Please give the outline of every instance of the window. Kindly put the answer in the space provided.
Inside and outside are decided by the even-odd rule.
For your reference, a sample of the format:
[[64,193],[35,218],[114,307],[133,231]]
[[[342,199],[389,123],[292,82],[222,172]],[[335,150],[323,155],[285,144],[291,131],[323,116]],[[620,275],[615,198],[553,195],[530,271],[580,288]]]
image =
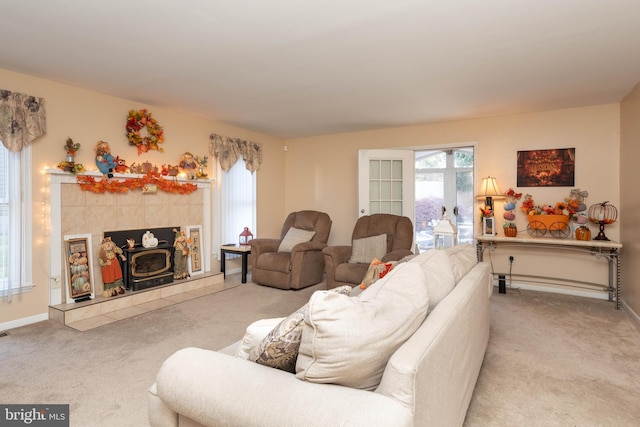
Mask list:
[[13,153],[9,151],[0,142],[0,296],[10,301],[13,294],[29,291],[32,287],[31,280],[31,258],[30,254],[31,230],[31,149],[28,145],[20,153]]
[[218,185],[218,190],[216,208],[216,251],[220,245],[229,244],[238,244],[240,234],[246,226],[255,234],[256,220],[256,175],[246,169],[244,160],[240,158],[231,168],[228,172],[222,172],[218,166]]

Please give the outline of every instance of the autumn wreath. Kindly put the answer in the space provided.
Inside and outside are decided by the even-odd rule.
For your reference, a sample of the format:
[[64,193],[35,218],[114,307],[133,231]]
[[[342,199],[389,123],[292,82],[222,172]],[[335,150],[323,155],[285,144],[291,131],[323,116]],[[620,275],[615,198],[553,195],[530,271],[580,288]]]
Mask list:
[[138,154],[151,150],[164,151],[157,145],[164,142],[164,136],[163,129],[145,108],[138,111],[134,110],[130,110],[128,114],[126,126],[127,137],[129,141],[130,145],[136,145],[138,149]]

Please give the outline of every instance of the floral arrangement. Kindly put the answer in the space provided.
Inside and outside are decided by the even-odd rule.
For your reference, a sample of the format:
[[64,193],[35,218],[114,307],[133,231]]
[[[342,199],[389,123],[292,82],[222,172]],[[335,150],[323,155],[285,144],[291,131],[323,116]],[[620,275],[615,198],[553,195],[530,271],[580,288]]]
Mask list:
[[82,190],[97,193],[103,193],[107,192],[114,193],[123,193],[145,187],[150,185],[156,185],[158,189],[167,192],[177,194],[189,194],[197,190],[197,185],[189,183],[180,183],[176,181],[163,178],[158,172],[153,171],[140,178],[129,178],[121,180],[109,179],[96,180],[93,176],[78,176],[77,181]]
[[564,201],[556,202],[554,206],[549,204],[541,205],[536,205],[531,194],[525,195],[522,203],[521,210],[527,215],[558,215],[573,216],[578,212],[579,206],[578,201],[572,197]]
[[[156,150],[161,152],[164,150],[158,144],[164,143],[164,134],[163,129],[146,109],[138,110],[130,110],[127,117],[126,130],[126,134],[129,141],[130,145],[136,145],[138,149],[138,155],[149,150]],[[143,136],[144,133],[148,134]]]

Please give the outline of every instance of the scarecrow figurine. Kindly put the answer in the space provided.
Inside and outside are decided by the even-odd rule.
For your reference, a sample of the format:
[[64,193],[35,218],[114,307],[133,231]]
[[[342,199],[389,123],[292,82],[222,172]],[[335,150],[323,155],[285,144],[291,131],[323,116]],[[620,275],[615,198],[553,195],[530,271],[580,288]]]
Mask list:
[[111,240],[111,237],[105,237],[102,242],[99,253],[99,265],[100,263],[103,282],[103,295],[105,298],[115,296],[125,293],[122,271],[117,257],[119,256],[123,261],[126,260],[121,249]]
[[190,277],[187,267],[187,261],[190,250],[190,243],[186,236],[184,231],[180,231],[173,229],[175,233],[174,248],[174,279],[184,279]]
[[109,178],[113,178],[113,172],[116,168],[117,164],[115,158],[111,154],[109,143],[104,141],[100,141],[96,148],[96,156],[95,161],[98,168],[100,172],[101,172]]

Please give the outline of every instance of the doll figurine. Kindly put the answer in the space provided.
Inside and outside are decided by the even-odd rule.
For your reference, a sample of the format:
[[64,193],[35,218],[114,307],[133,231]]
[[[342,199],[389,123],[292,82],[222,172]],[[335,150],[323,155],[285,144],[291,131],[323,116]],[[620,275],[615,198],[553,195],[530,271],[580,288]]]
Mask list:
[[111,154],[110,148],[108,143],[104,141],[100,141],[96,148],[96,156],[95,161],[98,168],[100,172],[101,172],[109,178],[113,178],[113,172],[116,168],[117,164],[115,158]]
[[125,293],[122,271],[117,257],[119,256],[123,261],[126,259],[122,253],[123,252],[111,239],[111,237],[105,237],[101,245],[99,253],[99,265],[100,263],[103,282],[103,297],[110,297]]
[[190,243],[186,236],[184,231],[179,231],[174,229],[175,234],[174,247],[174,279],[182,279],[190,277],[187,267],[187,262],[190,251]]

